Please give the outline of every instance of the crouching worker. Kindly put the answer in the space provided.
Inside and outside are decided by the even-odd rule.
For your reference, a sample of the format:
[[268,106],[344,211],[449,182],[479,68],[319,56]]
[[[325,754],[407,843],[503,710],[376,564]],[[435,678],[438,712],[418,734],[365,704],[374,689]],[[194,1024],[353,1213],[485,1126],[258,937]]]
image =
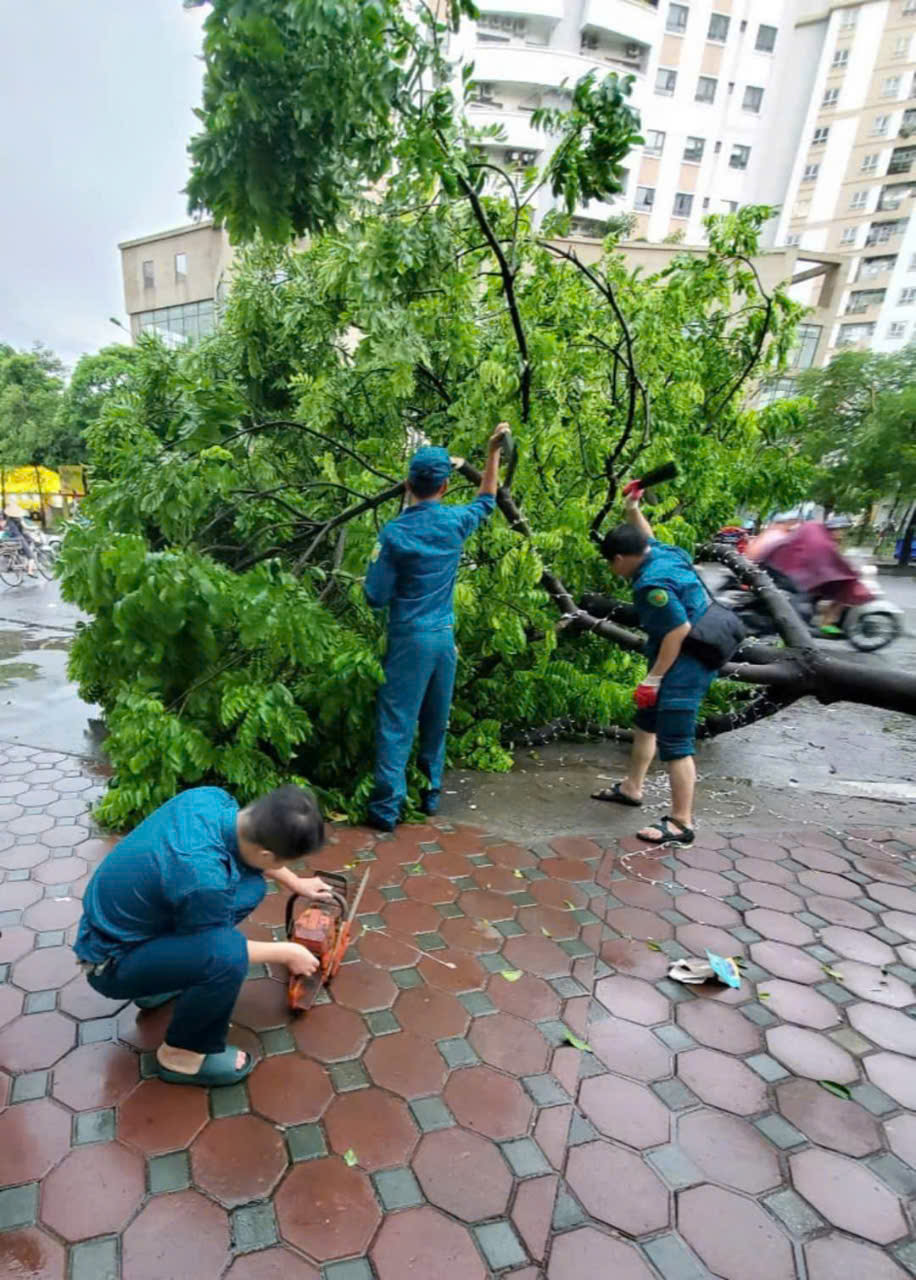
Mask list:
[[365,595],[372,609],[389,608],[385,679],[377,698],[375,787],[368,808],[368,824],[380,831],[392,831],[399,821],[407,792],[406,770],[419,721],[419,767],[428,782],[421,803],[428,816],[438,811],[446,747],[446,736],[458,658],[454,638],[454,590],[463,544],[495,508],[502,440],[510,427],[502,422],[492,434],[478,494],[469,505],[443,505],[453,463],[444,447],[422,447],[409,462],[406,508],[399,516],[384,526],[371,558],[365,582]]
[[255,1065],[246,1052],[225,1045],[230,1015],[251,963],[284,964],[293,974],[311,975],[319,962],[299,943],[247,941],[237,927],[265,897],[265,876],[291,892],[318,902],[331,894],[324,880],[297,876],[287,864],[321,850],[325,840],[323,818],[312,795],[289,784],[275,790],[243,809],[221,788],[203,787],[183,792],[154,812],[108,854],[87,885],[75,950],[91,986],[103,996],[151,1009],[176,999],[171,1024],[157,1052],[157,1075],[166,1082],[219,1087],[241,1081]]
[[669,844],[688,845],[694,842],[693,807],[696,776],[694,758],[697,717],[700,704],[718,669],[732,655],[743,637],[743,627],[734,615],[720,606],[713,605],[685,550],[658,542],[640,509],[638,493],[627,499],[627,522],[606,534],[600,550],[614,572],[630,580],[640,627],[648,634],[649,671],[633,695],[638,709],[635,721],[633,747],[627,776],[616,785],[593,793],[593,798],[635,807],[641,806],[645,779],[657,748],[670,778],[672,812],[654,825],[640,830],[637,837],[651,845]]

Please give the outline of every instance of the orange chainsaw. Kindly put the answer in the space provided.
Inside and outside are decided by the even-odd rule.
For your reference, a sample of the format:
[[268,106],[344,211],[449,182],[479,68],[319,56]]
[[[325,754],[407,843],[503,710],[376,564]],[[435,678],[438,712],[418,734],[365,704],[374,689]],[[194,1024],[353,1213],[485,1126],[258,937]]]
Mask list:
[[295,908],[300,896],[292,895],[286,904],[286,935],[288,939],[306,947],[319,961],[319,968],[309,977],[290,974],[288,988],[288,1004],[294,1012],[306,1012],[311,1008],[321,988],[337,974],[350,942],[352,926],[370,875],[367,869],[351,901],[349,897],[350,883],[345,875],[332,872],[318,873],[332,890],[332,899],[328,902],[311,903],[297,914]]

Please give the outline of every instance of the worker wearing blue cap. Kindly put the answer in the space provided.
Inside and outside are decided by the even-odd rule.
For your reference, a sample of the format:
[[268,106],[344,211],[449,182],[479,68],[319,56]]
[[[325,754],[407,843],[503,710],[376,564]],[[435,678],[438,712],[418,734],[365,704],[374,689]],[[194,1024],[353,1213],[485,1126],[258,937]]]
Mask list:
[[425,446],[411,458],[407,480],[408,504],[399,516],[384,526],[373,551],[365,583],[366,598],[374,609],[389,608],[385,681],[378,694],[375,787],[369,806],[368,822],[377,829],[391,832],[399,821],[406,796],[406,770],[418,721],[420,737],[418,764],[429,782],[421,801],[425,814],[438,811],[445,754],[445,741],[457,663],[454,635],[454,587],[464,542],[493,511],[498,484],[500,448],[509,425],[502,423],[489,440],[487,462],[477,497],[468,505],[443,505],[453,462],[445,448]]

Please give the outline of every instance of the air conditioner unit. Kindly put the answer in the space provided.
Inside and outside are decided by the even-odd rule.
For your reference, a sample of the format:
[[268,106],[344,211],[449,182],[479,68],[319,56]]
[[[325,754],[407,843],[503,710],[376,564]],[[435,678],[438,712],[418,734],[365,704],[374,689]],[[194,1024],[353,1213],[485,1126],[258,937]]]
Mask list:
[[635,60],[641,58],[642,48],[637,44],[628,44],[625,48],[625,55],[627,58]]
[[582,37],[581,48],[592,50],[596,50],[599,45],[599,40],[597,35],[586,35]]

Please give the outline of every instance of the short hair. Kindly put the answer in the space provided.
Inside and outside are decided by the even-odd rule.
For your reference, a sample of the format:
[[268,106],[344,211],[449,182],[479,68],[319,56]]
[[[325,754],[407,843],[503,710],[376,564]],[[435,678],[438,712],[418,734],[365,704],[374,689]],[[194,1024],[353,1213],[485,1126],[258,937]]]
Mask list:
[[246,838],[256,845],[271,852],[278,861],[289,862],[318,851],[326,843],[323,817],[314,796],[308,791],[293,784],[288,784],[275,789],[246,807],[244,830]]
[[421,500],[436,495],[447,480],[424,474],[419,474],[408,479],[408,485],[413,494]]
[[608,532],[604,537],[600,545],[601,554],[609,563],[617,556],[639,556],[644,554],[649,547],[649,540],[644,534],[633,526],[628,524],[621,524]]

